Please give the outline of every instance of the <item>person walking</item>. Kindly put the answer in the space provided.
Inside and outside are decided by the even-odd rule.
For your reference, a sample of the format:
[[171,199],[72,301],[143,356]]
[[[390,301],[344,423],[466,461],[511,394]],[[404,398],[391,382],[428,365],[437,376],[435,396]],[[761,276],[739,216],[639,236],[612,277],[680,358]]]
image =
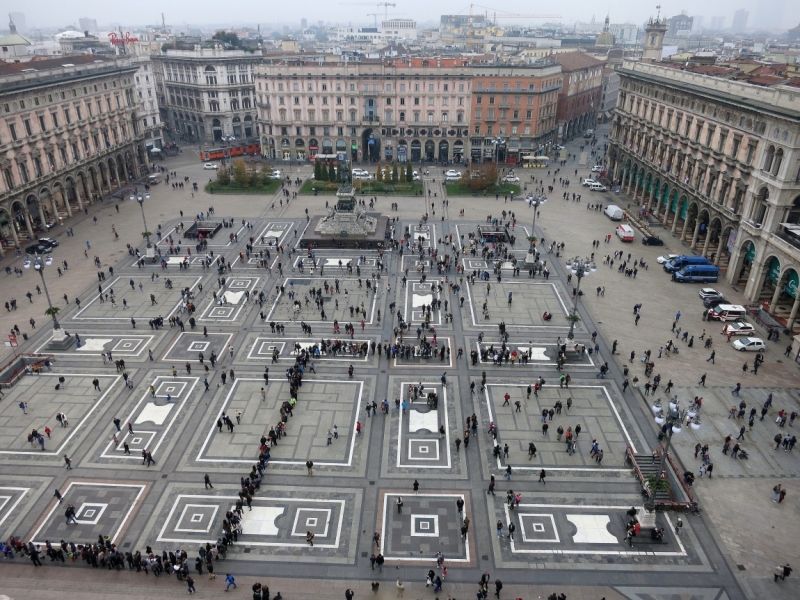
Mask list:
[[225,592],[228,592],[231,586],[235,589],[237,588],[235,581],[235,579],[229,572],[226,576],[225,580],[226,586]]
[[539,481],[544,484],[546,484],[545,477],[546,479],[546,473],[545,469],[541,469],[539,476]]
[[211,483],[210,476],[207,474],[205,474],[204,477],[205,489],[213,489],[213,485]]
[[415,494],[418,494],[418,491],[420,486],[419,482],[415,479],[413,483],[413,490]]

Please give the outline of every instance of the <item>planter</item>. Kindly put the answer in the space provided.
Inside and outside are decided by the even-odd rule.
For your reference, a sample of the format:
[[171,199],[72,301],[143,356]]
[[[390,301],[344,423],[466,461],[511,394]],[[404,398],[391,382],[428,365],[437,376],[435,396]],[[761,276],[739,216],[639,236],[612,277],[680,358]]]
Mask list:
[[676,424],[672,426],[672,430],[674,434],[678,434],[681,433],[682,429],[680,425],[678,424]]
[[669,408],[672,410],[677,410],[678,406],[677,403],[671,402],[669,404]]
[[665,422],[665,418],[662,416],[659,415],[655,417],[655,422],[660,426],[662,426]]
[[697,413],[696,411],[689,411],[688,410],[687,415],[690,419],[694,419],[696,417]]
[[663,410],[660,404],[661,403],[656,403],[651,406],[652,411],[656,414],[660,413]]
[[700,429],[700,423],[694,422],[693,421],[690,425],[693,430],[697,430]]

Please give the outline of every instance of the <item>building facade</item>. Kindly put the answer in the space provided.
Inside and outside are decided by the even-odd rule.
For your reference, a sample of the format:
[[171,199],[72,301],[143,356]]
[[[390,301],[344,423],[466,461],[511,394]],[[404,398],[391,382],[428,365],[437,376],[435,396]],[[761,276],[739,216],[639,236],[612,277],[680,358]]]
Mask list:
[[0,63],[0,231],[4,248],[21,245],[25,239],[33,239],[35,231],[46,231],[47,224],[67,219],[104,194],[108,194],[139,177],[147,160],[138,115],[134,79],[137,68],[127,57],[114,59],[91,56],[74,56],[67,65],[63,58],[26,63]]
[[567,53],[556,54],[552,57],[560,64],[562,71],[562,84],[558,94],[557,117],[559,130],[558,134],[559,140],[566,140],[582,134],[587,129],[595,126],[602,93],[604,62],[582,52],[571,52]]
[[403,58],[354,62],[321,63],[309,59],[284,57],[266,61],[256,68],[256,82],[263,155],[278,160],[308,160],[319,154],[345,153],[352,161],[462,161],[468,156],[470,96],[472,72],[466,59]]
[[140,106],[137,115],[140,120],[141,130],[148,153],[153,148],[160,150],[163,146],[161,116],[157,100],[155,76],[150,54],[134,54],[131,62],[139,67],[134,77],[137,100]]
[[162,123],[175,137],[212,144],[220,143],[223,137],[232,136],[238,139],[257,138],[254,78],[255,67],[261,62],[261,56],[242,50],[226,50],[219,46],[204,48],[196,46],[191,50],[167,50],[164,54],[151,57],[156,81],[157,104],[160,110]]
[[603,71],[603,83],[599,109],[598,114],[599,118],[604,122],[608,120],[612,117],[612,113],[617,104],[620,80],[619,76],[613,68],[606,66]]
[[610,177],[629,194],[646,205],[652,215],[691,249],[709,258],[724,271],[727,281],[743,290],[748,300],[761,302],[790,329],[796,321],[799,304],[798,277],[800,270],[800,112],[796,88],[780,86],[770,88],[695,73],[656,63],[625,61],[618,71],[622,82],[612,127],[608,160]]
[[561,66],[553,60],[541,60],[525,65],[477,65],[472,67],[471,119],[472,123],[469,142],[470,156],[473,161],[484,162],[490,161],[520,163],[522,156],[543,154],[549,150],[549,145],[555,141],[557,104],[559,91],[562,86]]
[[392,58],[347,63],[322,63],[308,59],[286,57],[265,62],[256,69],[256,86],[262,135],[262,150],[267,157],[278,160],[308,160],[319,154],[327,155],[345,152],[351,161],[463,162],[472,159],[517,160],[521,152],[531,153],[541,148],[554,136],[557,94],[561,84],[560,67],[557,63],[544,61],[524,66],[474,65],[466,58]]

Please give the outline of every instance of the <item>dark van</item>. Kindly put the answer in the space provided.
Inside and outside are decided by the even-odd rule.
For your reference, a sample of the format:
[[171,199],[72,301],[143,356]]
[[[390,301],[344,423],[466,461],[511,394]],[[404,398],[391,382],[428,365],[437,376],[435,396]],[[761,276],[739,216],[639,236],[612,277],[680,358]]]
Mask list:
[[687,255],[689,256],[680,256],[664,264],[664,270],[671,273],[679,270],[685,266],[690,265],[700,265],[709,264],[709,260],[705,257],[701,256]]
[[696,282],[701,283],[714,282],[718,281],[719,273],[719,267],[707,264],[705,265],[688,265],[677,271],[673,272],[672,277],[673,281],[680,282]]

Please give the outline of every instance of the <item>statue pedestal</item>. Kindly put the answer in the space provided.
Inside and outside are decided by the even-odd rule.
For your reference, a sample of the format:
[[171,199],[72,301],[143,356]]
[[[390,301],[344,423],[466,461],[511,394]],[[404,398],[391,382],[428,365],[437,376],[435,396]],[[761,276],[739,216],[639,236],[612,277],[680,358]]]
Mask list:
[[532,267],[536,262],[536,255],[535,251],[529,250],[526,256],[525,261],[526,265],[530,267]]
[[75,338],[66,334],[62,329],[54,329],[50,341],[46,344],[46,349],[52,351],[62,351],[71,347],[75,341]]
[[155,257],[156,253],[156,251],[155,246],[150,246],[152,247],[146,248],[146,257],[151,259]]

